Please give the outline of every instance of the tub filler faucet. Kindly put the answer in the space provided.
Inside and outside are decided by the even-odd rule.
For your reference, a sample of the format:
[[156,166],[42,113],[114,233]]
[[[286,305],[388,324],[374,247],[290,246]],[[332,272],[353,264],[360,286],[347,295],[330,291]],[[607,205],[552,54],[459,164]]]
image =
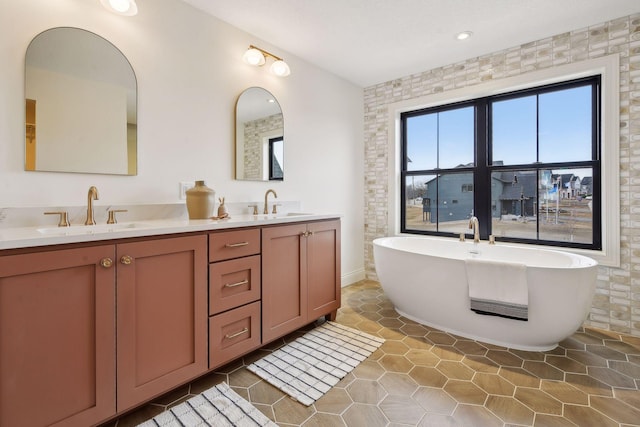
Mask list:
[[468,228],[473,230],[474,242],[474,243],[478,243],[480,242],[479,229],[479,223],[477,217],[473,216],[469,219],[469,224]]

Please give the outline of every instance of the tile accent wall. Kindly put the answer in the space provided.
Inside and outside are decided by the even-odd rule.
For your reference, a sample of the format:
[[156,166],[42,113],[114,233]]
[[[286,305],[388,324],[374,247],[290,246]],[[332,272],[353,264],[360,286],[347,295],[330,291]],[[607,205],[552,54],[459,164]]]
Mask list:
[[524,74],[534,71],[618,53],[620,57],[620,150],[621,268],[600,267],[595,298],[586,323],[599,328],[640,336],[640,13],[597,25],[558,35],[498,52],[375,85],[364,89],[365,181],[365,265],[367,278],[376,279],[373,257],[372,239],[388,235],[388,105],[395,103],[490,81]]
[[277,133],[283,134],[283,114],[279,113],[268,117],[255,120],[245,123],[244,130],[245,147],[244,154],[244,179],[251,180],[263,180],[263,154],[262,143],[265,135],[273,135]]

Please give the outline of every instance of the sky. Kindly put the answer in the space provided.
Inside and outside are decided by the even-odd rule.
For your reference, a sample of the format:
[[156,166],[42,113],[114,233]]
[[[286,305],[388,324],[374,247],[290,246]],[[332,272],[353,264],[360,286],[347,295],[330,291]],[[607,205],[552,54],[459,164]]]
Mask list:
[[[536,118],[536,95],[494,102],[492,106],[493,124],[492,134],[493,148],[493,159],[503,161],[505,165],[528,164],[538,161],[543,162],[561,162],[591,160],[591,86],[579,87],[541,94],[538,99],[539,116]],[[473,107],[465,107],[452,110],[407,118],[408,156],[411,160],[407,170],[420,170],[438,168],[450,168],[474,162],[473,148],[474,134],[473,124],[474,118]],[[536,119],[539,120],[539,159],[536,155]],[[591,175],[590,169],[579,171],[588,175],[575,174],[581,177]]]

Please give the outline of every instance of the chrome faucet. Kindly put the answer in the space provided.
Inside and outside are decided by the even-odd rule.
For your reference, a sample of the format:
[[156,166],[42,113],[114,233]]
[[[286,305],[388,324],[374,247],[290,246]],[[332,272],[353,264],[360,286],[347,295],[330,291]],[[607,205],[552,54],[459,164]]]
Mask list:
[[[276,193],[273,189],[268,189],[265,194],[264,205],[263,214],[268,214],[268,197],[269,193],[272,193],[273,194],[275,198],[277,198],[277,194]],[[278,212],[273,212],[276,213]]]
[[474,243],[478,243],[480,242],[479,229],[479,223],[477,217],[473,216],[469,219],[469,224],[468,228],[473,230],[474,239]]
[[87,206],[87,217],[84,225],[95,225],[96,223],[94,219],[93,200],[99,200],[98,190],[95,186],[91,186],[88,191]]

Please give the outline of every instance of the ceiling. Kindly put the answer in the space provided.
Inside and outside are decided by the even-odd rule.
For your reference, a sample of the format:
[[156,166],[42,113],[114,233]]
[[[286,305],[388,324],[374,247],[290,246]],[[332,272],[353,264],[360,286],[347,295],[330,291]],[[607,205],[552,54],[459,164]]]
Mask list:
[[[272,52],[285,58],[290,53],[363,87],[372,85],[551,36],[640,12],[640,1],[636,0],[232,0],[182,0],[283,50]],[[465,41],[457,41],[454,35],[463,31],[473,31],[473,36]]]

